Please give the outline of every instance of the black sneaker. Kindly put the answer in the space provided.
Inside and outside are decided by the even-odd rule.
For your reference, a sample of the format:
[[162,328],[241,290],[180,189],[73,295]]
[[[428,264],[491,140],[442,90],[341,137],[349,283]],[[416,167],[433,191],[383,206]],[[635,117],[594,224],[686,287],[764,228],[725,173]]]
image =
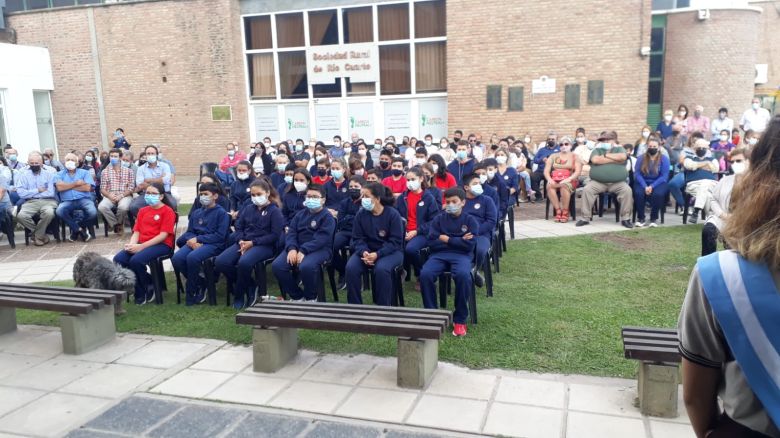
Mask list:
[[474,279],[475,285],[479,288],[480,288],[484,287],[485,283],[484,277],[483,276],[480,272],[476,272],[475,275]]
[[346,289],[346,283],[345,278],[341,275],[338,276],[337,287],[337,291],[340,291]]
[[696,209],[695,208],[693,212],[688,218],[688,222],[692,224],[697,224],[700,212],[700,211]]
[[629,220],[623,220],[622,222],[621,220],[621,225],[626,228],[630,229],[634,228],[634,227],[633,223]]
[[575,225],[577,227],[585,226],[590,224],[590,221],[580,219],[580,220],[577,221]]

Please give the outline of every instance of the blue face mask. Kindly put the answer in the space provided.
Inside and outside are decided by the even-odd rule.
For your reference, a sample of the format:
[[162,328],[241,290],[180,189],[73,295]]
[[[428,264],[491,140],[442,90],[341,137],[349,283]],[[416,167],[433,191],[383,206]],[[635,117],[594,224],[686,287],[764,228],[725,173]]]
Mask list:
[[465,160],[468,156],[467,152],[465,151],[458,151],[456,155],[458,160]]
[[446,204],[445,209],[446,212],[450,214],[456,214],[461,210],[461,206],[457,204]]
[[479,196],[483,194],[483,187],[480,185],[471,185],[470,188],[471,193],[476,196]]
[[152,206],[153,206],[157,205],[160,201],[159,195],[145,194],[144,199],[147,205]]
[[277,170],[280,172],[284,172],[287,166],[287,164],[278,164],[277,166]]
[[370,211],[372,211],[374,207],[374,205],[373,201],[369,198],[362,198],[361,201],[361,205],[363,209]]
[[316,198],[309,198],[307,197],[304,202],[303,205],[310,210],[315,210],[320,208],[321,206],[321,200]]
[[607,150],[611,149],[612,145],[609,143],[599,143],[599,148],[606,150]]
[[343,177],[344,172],[341,170],[331,170],[331,175],[334,179],[339,180]]
[[284,181],[288,184],[291,184],[293,181],[293,176],[288,175],[284,177]]
[[115,165],[119,164],[120,160],[117,158],[111,158],[110,161],[111,165]]

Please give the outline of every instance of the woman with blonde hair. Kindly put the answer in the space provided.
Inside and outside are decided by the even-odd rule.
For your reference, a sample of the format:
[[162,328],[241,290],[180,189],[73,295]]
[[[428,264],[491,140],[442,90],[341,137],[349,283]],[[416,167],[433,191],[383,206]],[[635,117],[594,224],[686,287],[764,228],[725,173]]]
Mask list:
[[723,234],[731,250],[714,253],[699,259],[692,274],[678,324],[680,351],[683,357],[682,362],[684,401],[694,430],[698,438],[745,437],[780,437],[780,317],[780,184],[780,116],[776,115],[770,122],[767,130],[750,154],[750,167],[735,184],[730,203],[731,214],[727,220]]

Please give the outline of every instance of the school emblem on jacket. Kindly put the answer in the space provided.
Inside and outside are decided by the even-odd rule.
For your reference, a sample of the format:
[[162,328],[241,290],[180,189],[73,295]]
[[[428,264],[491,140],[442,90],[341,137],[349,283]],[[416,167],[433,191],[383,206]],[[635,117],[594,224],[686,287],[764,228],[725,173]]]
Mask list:
[[201,225],[203,225],[203,220],[202,218],[198,220],[198,224]]
[[261,214],[261,216],[265,216],[267,214],[267,210],[263,210]]
[[380,229],[378,233],[379,237],[385,237],[386,235],[386,231],[382,229],[381,231]]
[[316,228],[317,224],[316,220],[313,220],[310,225],[312,229],[313,228]]
[[250,187],[247,187],[246,192],[249,193],[250,191]]
[[418,206],[423,207],[425,205],[424,201],[420,201],[418,204]]
[[347,188],[346,187],[342,187],[341,192],[347,192]]
[[481,204],[477,203],[474,207],[476,211],[477,210],[480,209],[481,205]]
[[465,225],[462,225],[461,229],[463,233],[465,233],[469,230],[468,229],[467,225],[463,224]]
[[154,215],[153,219],[156,221],[159,221],[160,220],[160,216],[158,215]]
[[508,180],[509,178],[508,174],[507,176],[506,174],[504,177],[505,180]]

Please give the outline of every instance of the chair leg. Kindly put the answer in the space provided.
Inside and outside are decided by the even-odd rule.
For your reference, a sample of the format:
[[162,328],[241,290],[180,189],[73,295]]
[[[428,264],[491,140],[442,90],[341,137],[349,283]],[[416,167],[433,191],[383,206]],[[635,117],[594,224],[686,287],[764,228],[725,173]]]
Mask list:
[[209,260],[204,261],[202,268],[204,272],[206,284],[206,288],[208,296],[208,301],[209,305],[213,306],[217,304],[215,279],[213,261],[209,259]]
[[485,277],[486,295],[488,297],[493,297],[493,281],[491,268],[490,263],[487,259],[483,268]]
[[395,282],[394,287],[397,303],[401,307],[405,307],[404,294],[402,278],[401,279],[402,272],[396,268],[396,272],[394,276]]
[[477,310],[476,291],[473,280],[470,288],[468,300],[469,300],[469,313],[472,324],[476,325],[478,321],[477,320]]
[[328,276],[331,289],[334,302],[339,302],[336,280],[336,275],[335,268],[332,264],[328,264]]
[[177,304],[181,304],[181,296],[183,292],[183,286],[180,274],[177,270],[174,269],[174,274],[176,282],[177,294]]
[[510,235],[510,239],[513,240],[515,239],[515,227],[514,210],[514,206],[510,206],[509,210],[508,211],[509,229]]
[[547,200],[546,198],[545,209],[545,220],[549,220],[550,201],[548,196]]
[[[255,265],[254,271],[255,273],[256,299],[259,300],[264,296],[268,296],[267,286],[267,282],[266,265],[264,262],[260,262]],[[282,292],[283,299],[287,299],[286,295]]]

